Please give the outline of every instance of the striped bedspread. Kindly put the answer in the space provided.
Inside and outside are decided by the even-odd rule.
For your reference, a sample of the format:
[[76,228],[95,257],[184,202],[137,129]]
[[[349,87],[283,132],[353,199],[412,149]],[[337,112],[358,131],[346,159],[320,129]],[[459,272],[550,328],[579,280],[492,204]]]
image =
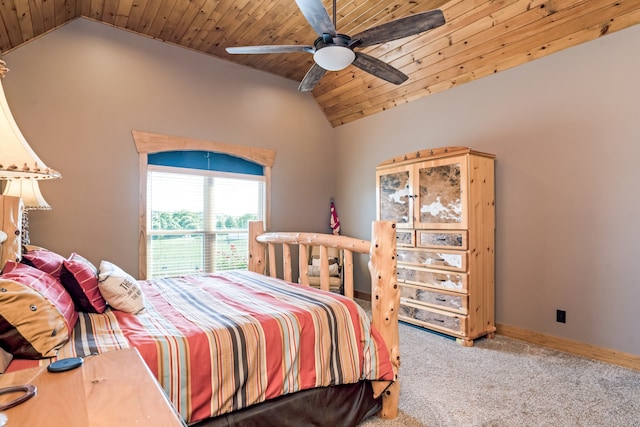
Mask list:
[[146,298],[145,311],[137,315],[108,310],[103,314],[81,314],[72,339],[60,352],[58,358],[85,355],[129,347],[136,347],[186,422],[193,422],[226,413],[286,394],[317,387],[358,382],[364,379],[393,379],[388,353],[383,341],[360,306],[344,297],[245,271],[234,271],[202,276],[189,276],[140,282]]

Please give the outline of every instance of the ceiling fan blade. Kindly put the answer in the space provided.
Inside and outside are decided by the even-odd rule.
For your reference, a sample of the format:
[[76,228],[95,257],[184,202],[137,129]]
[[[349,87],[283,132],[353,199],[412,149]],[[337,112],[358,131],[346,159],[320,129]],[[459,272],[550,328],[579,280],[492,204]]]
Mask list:
[[231,54],[261,54],[282,53],[301,52],[314,53],[315,49],[311,46],[297,45],[275,45],[271,46],[267,45],[261,46],[250,46],[232,47],[228,47],[224,50]]
[[446,22],[442,11],[437,9],[401,18],[373,27],[351,37],[353,41],[360,40],[358,47],[364,47],[387,42],[413,35],[421,33],[440,26]]
[[299,86],[298,91],[305,92],[313,90],[313,89],[325,74],[326,70],[314,63],[315,64],[311,67],[302,80]]
[[336,30],[334,25],[321,0],[295,0],[300,10],[306,19],[319,36],[325,34],[329,34],[334,38],[336,35]]
[[404,82],[408,79],[408,76],[390,65],[378,59],[360,52],[356,52],[356,57],[352,64],[365,71],[377,77],[394,84],[398,85]]

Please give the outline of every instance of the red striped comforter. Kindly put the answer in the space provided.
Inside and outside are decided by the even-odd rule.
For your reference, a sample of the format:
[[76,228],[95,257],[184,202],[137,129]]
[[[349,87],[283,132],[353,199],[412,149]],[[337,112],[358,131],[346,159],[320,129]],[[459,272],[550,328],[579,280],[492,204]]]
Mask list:
[[348,298],[245,271],[234,271],[202,276],[190,276],[140,282],[146,298],[145,311],[137,316],[109,309],[103,314],[81,314],[72,339],[59,353],[58,358],[85,355],[129,347],[137,348],[184,419],[193,422],[233,411],[282,395],[310,388],[339,384],[353,383],[365,379],[392,379],[393,375],[388,353],[381,336],[371,325],[362,308]]

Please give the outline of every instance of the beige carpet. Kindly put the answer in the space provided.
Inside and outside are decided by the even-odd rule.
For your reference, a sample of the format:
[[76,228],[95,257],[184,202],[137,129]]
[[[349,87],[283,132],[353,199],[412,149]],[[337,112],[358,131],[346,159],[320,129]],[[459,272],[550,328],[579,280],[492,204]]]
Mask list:
[[498,335],[495,339],[478,339],[473,347],[463,347],[453,340],[401,323],[400,330],[401,366],[399,374],[401,388],[399,417],[390,421],[374,417],[364,421],[361,427],[427,426],[431,427],[488,426],[523,427],[546,426],[553,427],[640,426],[640,372],[578,357]]

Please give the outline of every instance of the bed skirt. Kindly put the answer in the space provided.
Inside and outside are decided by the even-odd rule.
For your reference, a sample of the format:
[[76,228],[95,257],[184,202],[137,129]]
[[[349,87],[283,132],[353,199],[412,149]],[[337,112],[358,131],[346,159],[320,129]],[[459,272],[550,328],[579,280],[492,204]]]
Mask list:
[[287,427],[312,426],[356,426],[365,419],[374,415],[381,410],[381,399],[374,399],[370,381],[361,381],[355,384],[351,384],[317,388],[302,391],[257,404],[241,410],[199,422],[191,425],[193,427]]

